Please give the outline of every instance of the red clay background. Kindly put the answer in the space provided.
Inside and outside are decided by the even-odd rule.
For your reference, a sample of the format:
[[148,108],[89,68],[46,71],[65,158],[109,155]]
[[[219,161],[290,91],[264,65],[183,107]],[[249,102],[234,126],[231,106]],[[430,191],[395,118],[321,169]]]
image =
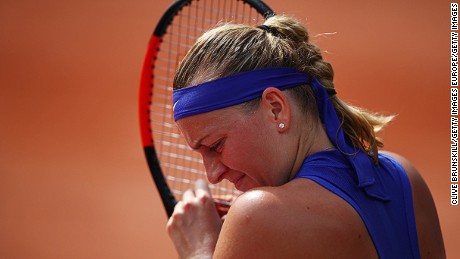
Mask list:
[[[131,1],[125,0],[83,0],[53,1],[2,0],[0,4],[0,258],[177,258],[165,231],[166,217],[153,184],[143,155],[137,116],[137,97],[141,66],[150,34],[170,0]],[[292,14],[307,24],[313,36],[331,32],[337,34],[313,37],[335,69],[338,94],[345,100],[375,111],[399,115],[382,135],[388,149],[404,155],[416,165],[431,189],[437,205],[449,258],[459,258],[459,208],[450,205],[450,4],[446,1],[349,1],[331,0],[327,1],[267,0],[268,4],[279,13]]]

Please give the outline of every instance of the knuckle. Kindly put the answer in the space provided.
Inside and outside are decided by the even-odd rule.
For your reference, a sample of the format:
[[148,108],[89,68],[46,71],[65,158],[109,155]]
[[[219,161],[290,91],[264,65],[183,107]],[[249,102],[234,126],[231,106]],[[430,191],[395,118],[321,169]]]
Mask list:
[[191,201],[186,201],[188,202],[184,202],[183,207],[184,211],[189,211],[193,208],[195,207],[193,202]]
[[172,219],[172,217],[171,217],[166,226],[166,230],[169,235],[172,236],[177,229],[177,223],[176,223],[170,219]]
[[174,229],[179,226],[182,225],[183,220],[183,216],[184,216],[183,212],[174,212],[169,219],[167,223],[167,229],[170,230]]
[[167,226],[172,226],[182,219],[184,212],[184,202],[181,201],[177,203],[174,209],[174,211],[170,218],[168,219]]
[[181,212],[179,212],[175,213],[177,212],[173,213],[173,214],[170,219],[170,221],[172,224],[175,223],[179,222],[182,218],[183,217],[183,213]]
[[199,196],[198,198],[198,202],[202,204],[204,204],[208,203],[211,199],[209,195],[205,193],[205,194]]
[[183,201],[179,201],[174,208],[174,214],[179,213],[182,211],[183,211],[184,203]]
[[168,232],[173,228],[174,228],[174,224],[172,218],[172,216],[171,216],[168,221],[166,225],[166,230],[167,228]]

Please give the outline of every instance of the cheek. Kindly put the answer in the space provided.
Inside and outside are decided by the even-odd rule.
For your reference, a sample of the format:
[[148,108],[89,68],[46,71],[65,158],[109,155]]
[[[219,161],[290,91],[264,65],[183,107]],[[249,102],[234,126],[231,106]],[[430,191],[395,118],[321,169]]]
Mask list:
[[249,143],[243,139],[239,139],[235,141],[227,141],[225,149],[222,153],[222,159],[225,164],[232,169],[240,171],[247,171],[248,168],[252,168],[256,159],[257,161],[257,156],[251,151],[253,146]]
[[242,172],[253,178],[266,178],[269,174],[270,168],[273,168],[273,163],[274,159],[270,156],[270,143],[262,137],[259,131],[246,130],[243,134],[237,134],[227,140],[226,146],[222,156],[223,162],[231,169]]

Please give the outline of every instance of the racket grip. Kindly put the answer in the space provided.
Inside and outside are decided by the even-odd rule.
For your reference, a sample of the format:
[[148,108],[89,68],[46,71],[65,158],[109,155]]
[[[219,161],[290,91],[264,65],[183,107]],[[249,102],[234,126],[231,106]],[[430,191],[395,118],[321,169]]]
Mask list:
[[230,208],[231,204],[231,203],[225,200],[221,199],[214,199],[215,206],[218,213],[220,217],[221,217],[225,216],[228,212]]

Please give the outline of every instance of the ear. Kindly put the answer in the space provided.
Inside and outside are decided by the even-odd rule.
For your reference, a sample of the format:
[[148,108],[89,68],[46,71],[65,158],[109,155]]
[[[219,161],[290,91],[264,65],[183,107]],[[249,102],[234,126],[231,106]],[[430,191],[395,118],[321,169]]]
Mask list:
[[[273,123],[279,132],[284,132],[288,130],[290,126],[291,118],[291,107],[286,95],[278,89],[273,87],[270,87],[265,89],[262,95],[261,100],[261,108],[263,108],[267,117],[271,123]],[[280,123],[282,123],[285,125],[283,127],[279,127]]]

